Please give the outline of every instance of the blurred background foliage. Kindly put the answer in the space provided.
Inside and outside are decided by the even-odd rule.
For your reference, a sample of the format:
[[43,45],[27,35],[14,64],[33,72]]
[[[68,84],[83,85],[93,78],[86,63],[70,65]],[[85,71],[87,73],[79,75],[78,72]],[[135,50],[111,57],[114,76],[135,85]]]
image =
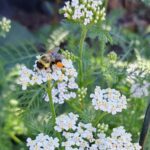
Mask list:
[[[40,132],[51,134],[50,128],[51,124],[50,119],[51,115],[48,110],[47,104],[42,101],[42,89],[35,87],[28,91],[22,92],[16,84],[16,80],[20,65],[24,64],[31,68],[34,63],[35,57],[49,49],[59,46],[72,52],[76,55],[78,55],[78,46],[80,35],[80,30],[79,26],[71,23],[66,23],[58,13],[64,2],[60,0],[49,1],[35,0],[30,1],[16,0],[0,0],[0,15],[8,17],[12,20],[12,26],[11,31],[7,34],[6,38],[0,38],[0,134],[0,150],[22,150],[26,149],[25,144],[26,137],[33,136]],[[140,56],[150,64],[150,5],[149,0],[108,0],[107,18],[104,24],[99,24],[93,27],[88,33],[86,40],[86,50],[84,53],[84,67],[86,80],[84,87],[90,87],[89,92],[91,92],[94,88],[98,84],[105,88],[109,86],[110,87],[118,89],[128,97],[129,104],[128,109],[115,116],[108,116],[103,119],[104,123],[110,124],[110,130],[114,127],[121,125],[124,125],[127,130],[133,134],[133,139],[136,141],[139,137],[145,112],[148,102],[148,98],[139,99],[129,98],[130,94],[129,85],[123,80],[126,76],[125,67],[128,67],[127,62],[132,62],[136,61],[138,56]],[[123,67],[114,67],[110,61],[108,54],[113,51],[117,53],[117,59],[121,61]],[[92,108],[82,114],[86,118],[85,122],[90,122],[94,116],[95,112]],[[68,112],[71,109],[65,104],[61,106],[56,106],[57,112],[63,112],[64,108],[68,108]],[[101,53],[104,49],[105,58],[102,63],[98,58],[101,57]],[[150,141],[147,140],[145,148],[146,150],[150,149]],[[100,39],[104,39],[105,43],[102,43]],[[87,97],[87,106],[90,100]]]

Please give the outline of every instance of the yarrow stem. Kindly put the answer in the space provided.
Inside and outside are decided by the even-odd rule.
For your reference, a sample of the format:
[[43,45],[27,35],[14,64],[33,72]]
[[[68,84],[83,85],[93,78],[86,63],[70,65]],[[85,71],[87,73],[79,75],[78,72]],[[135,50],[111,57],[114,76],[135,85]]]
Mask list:
[[97,126],[97,125],[103,118],[104,117],[109,113],[104,112],[104,113],[100,115],[99,113],[95,118],[93,122],[93,126]]
[[109,1],[107,0],[105,0],[105,3],[104,4],[106,9],[107,9]]
[[23,143],[18,137],[13,134],[9,134],[12,139],[17,143],[21,145],[23,144]]
[[83,81],[83,56],[84,42],[86,37],[87,31],[87,27],[86,26],[82,26],[81,36],[80,40],[79,49],[80,52],[79,57],[80,61],[79,59],[79,86],[82,87]]
[[[52,91],[53,85],[52,87],[50,79],[47,83],[47,89],[46,89],[49,99],[50,108],[52,113],[52,118],[53,128],[55,126],[56,120],[56,114],[54,105],[52,95]],[[62,141],[61,136],[60,134],[56,132],[56,135],[61,142],[61,139]]]
[[50,107],[52,114],[53,127],[55,125],[56,117],[55,109],[52,97],[52,90],[51,81],[49,80],[47,85],[48,85],[46,90],[49,98]]
[[105,49],[105,43],[104,38],[101,38],[100,45],[100,51],[101,63],[103,64],[104,55]]
[[82,114],[82,110],[74,105],[74,104],[68,101],[67,100],[68,105],[72,108],[77,112],[80,114]]

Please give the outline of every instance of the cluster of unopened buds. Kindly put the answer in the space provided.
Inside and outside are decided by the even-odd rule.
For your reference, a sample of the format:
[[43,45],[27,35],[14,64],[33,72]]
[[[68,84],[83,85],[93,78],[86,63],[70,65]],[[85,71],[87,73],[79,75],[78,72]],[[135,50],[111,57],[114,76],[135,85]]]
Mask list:
[[117,54],[113,51],[111,52],[107,55],[107,56],[111,63],[112,61],[113,63],[117,61]]
[[63,7],[61,11],[64,15],[64,17],[70,20],[81,23],[85,25],[96,23],[101,21],[105,20],[105,8],[103,6],[103,1],[101,0],[73,0],[70,2],[71,1],[66,2],[64,7]]
[[98,86],[96,86],[94,93],[89,96],[92,98],[92,103],[95,109],[97,110],[101,110],[105,112],[112,113],[110,114],[115,115],[117,113],[122,111],[122,110],[127,108],[127,104],[126,97],[123,95],[118,91],[117,90],[108,88],[109,89],[102,89]]
[[131,134],[126,132],[123,126],[116,128],[114,128],[112,134],[111,132],[111,136],[107,137],[105,133],[101,132],[101,133],[96,131],[98,130],[89,123],[85,124],[85,123],[79,121],[79,116],[75,114],[71,113],[67,114],[64,114],[56,118],[56,123],[55,130],[60,133],[62,137],[63,137],[61,142],[56,138],[49,137],[48,135],[39,134],[34,141],[29,138],[27,140],[27,146],[28,146],[30,150],[51,150],[64,148],[66,150],[140,150],[141,148],[138,143],[132,143]]
[[62,53],[65,57],[66,59],[70,59],[70,60],[74,61],[79,58],[73,54],[74,53],[67,51],[69,50],[63,50]]
[[87,93],[87,88],[81,87],[82,88],[78,88],[77,92],[77,96],[80,102],[81,101],[85,98],[85,97]]
[[4,37],[6,36],[6,33],[10,31],[11,25],[11,21],[5,17],[4,16],[0,22],[0,35]]
[[[62,59],[63,68],[60,68],[55,65],[52,66],[52,68],[45,69],[39,70],[35,64],[34,69],[35,70],[31,70],[29,69],[25,66],[22,67],[20,72],[20,76],[18,80],[18,84],[22,85],[22,89],[25,90],[26,90],[28,86],[35,85],[35,84],[40,85],[48,82],[49,80],[53,86],[52,91],[53,102],[56,103],[62,104],[65,100],[69,100],[76,97],[76,93],[75,91],[78,87],[78,86],[75,80],[76,80],[77,74],[76,70],[73,65],[71,60],[65,59],[66,58]],[[44,96],[45,101],[50,101],[46,93]]]
[[109,128],[108,124],[101,123],[100,125],[100,122],[97,126],[97,128],[98,132],[105,133],[108,129]]

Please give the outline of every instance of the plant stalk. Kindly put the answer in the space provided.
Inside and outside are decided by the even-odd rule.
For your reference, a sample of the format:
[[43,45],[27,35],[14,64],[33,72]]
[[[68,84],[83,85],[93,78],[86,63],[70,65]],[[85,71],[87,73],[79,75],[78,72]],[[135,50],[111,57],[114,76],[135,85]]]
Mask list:
[[52,97],[52,89],[51,82],[49,79],[47,89],[46,90],[49,98],[49,102],[52,115],[52,117],[53,127],[55,125],[56,117],[55,109]]
[[104,113],[100,115],[97,115],[93,122],[93,124],[96,128],[97,125],[103,118],[104,117],[108,114],[106,113]]
[[80,114],[82,114],[82,110],[75,105],[68,101],[69,102],[67,102],[70,107],[74,109],[74,110]]
[[79,57],[80,61],[79,59],[79,86],[82,87],[83,83],[83,57],[84,43],[86,36],[87,32],[87,28],[84,26],[82,26],[81,36],[80,40],[79,49],[80,52]]
[[105,0],[105,3],[104,4],[107,11],[108,4],[110,2],[107,0]]
[[12,133],[9,134],[12,139],[17,143],[21,145],[22,144],[24,143],[14,134],[10,134]]
[[100,42],[100,51],[101,63],[103,64],[104,55],[105,49],[105,42],[103,37]]
[[[54,105],[52,97],[52,91],[53,85],[52,87],[51,82],[49,79],[48,84],[48,85],[46,89],[49,99],[50,109],[52,113],[52,118],[53,128],[55,126],[56,118],[56,114]],[[59,132],[56,132],[56,135],[60,141],[61,142],[62,141],[61,136]]]

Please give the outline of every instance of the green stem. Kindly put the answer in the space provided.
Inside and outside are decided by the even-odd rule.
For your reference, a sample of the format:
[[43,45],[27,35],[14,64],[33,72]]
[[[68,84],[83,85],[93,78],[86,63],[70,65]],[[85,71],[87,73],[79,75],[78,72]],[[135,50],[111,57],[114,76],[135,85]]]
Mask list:
[[87,31],[87,29],[84,25],[82,28],[80,41],[79,48],[80,53],[79,56],[80,60],[79,61],[79,86],[82,87],[83,81],[83,56],[84,42],[86,37]]
[[52,82],[48,81],[48,86],[46,90],[49,98],[49,102],[52,115],[53,127],[55,125],[56,117],[55,109],[52,97],[52,88],[51,83]]
[[104,4],[107,11],[107,9],[109,0],[105,0],[105,3]]
[[77,112],[80,114],[82,113],[82,110],[77,107],[75,107],[77,106],[71,103],[72,102],[67,101],[68,105],[72,108]]
[[108,114],[106,113],[104,113],[100,115],[97,115],[93,122],[93,124],[96,128],[97,125],[102,119],[104,117]]
[[[48,85],[46,89],[49,99],[50,109],[52,113],[52,118],[53,128],[55,126],[56,118],[56,114],[54,105],[52,97],[52,91],[53,85],[52,87],[51,82],[49,79],[48,84]],[[56,132],[56,136],[59,138],[60,142],[62,141],[60,133]]]
[[100,42],[100,51],[101,63],[103,63],[103,59],[105,50],[105,42],[103,37]]
[[21,145],[22,144],[24,143],[17,137],[13,134],[9,133],[11,134],[9,134],[12,139],[17,143]]

